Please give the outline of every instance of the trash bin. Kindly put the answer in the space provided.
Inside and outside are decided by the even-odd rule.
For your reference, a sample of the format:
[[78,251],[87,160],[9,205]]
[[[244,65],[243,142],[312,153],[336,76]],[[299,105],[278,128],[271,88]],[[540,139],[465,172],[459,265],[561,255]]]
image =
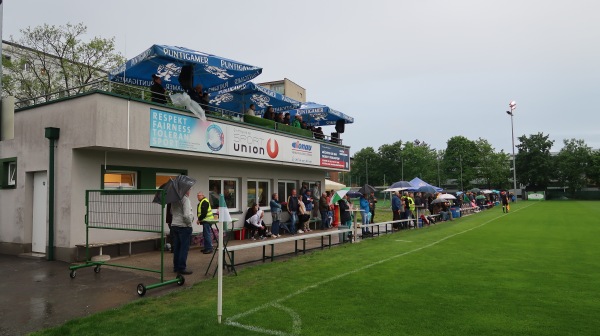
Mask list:
[[333,212],[334,216],[332,225],[335,226],[341,225],[340,224],[339,207],[339,205],[335,203]]
[[450,210],[452,214],[452,218],[459,218],[460,216],[460,208],[458,207],[451,207]]
[[235,240],[244,240],[245,236],[245,228],[241,228],[240,230],[235,231]]

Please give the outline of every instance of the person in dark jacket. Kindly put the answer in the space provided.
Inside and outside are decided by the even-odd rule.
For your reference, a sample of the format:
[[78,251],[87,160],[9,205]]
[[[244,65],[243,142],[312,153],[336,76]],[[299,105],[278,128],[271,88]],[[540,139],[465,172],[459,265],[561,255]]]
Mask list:
[[328,223],[328,213],[330,209],[330,207],[328,201],[327,193],[325,192],[324,192],[319,199],[319,210],[321,217],[321,229],[324,230],[330,227],[330,223]]
[[[340,213],[340,219],[341,223],[339,227],[341,229],[348,229],[352,228],[352,216],[350,211],[351,209],[351,203],[348,195],[344,195],[343,199],[338,200],[339,211]],[[346,241],[349,237],[348,233],[344,233],[340,238],[340,240]]]
[[151,95],[151,101],[155,103],[166,104],[166,91],[162,85],[162,79],[157,74],[153,74],[152,76],[153,82],[152,86],[150,87]]
[[[399,221],[401,218],[401,211],[402,207],[401,202],[399,195],[399,192],[394,192],[392,198],[393,221]],[[400,223],[394,223],[393,226],[395,229],[399,229],[400,225]]]

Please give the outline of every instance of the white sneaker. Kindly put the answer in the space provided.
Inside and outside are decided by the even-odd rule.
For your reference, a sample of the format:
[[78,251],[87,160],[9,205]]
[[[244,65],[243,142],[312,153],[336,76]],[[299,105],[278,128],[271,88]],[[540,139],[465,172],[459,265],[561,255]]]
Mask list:
[[251,240],[256,240],[256,238],[255,237],[251,237]]
[[305,232],[302,230],[298,230],[297,233],[301,233],[300,234]]
[[278,238],[278,235],[272,234],[271,237],[274,238]]

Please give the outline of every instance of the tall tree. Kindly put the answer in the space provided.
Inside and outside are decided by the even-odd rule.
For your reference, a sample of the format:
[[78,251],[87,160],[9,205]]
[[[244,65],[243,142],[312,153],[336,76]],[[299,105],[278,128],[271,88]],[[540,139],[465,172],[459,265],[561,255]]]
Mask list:
[[549,135],[544,135],[542,132],[528,136],[522,135],[517,139],[521,142],[517,145],[518,151],[516,158],[517,178],[520,183],[526,185],[528,189],[535,190],[545,190],[548,186],[554,174],[553,159],[550,154],[550,150],[555,141],[549,139]]
[[442,165],[445,176],[449,179],[455,180],[457,187],[467,190],[472,187],[472,183],[477,177],[477,172],[480,162],[480,158],[479,151],[475,142],[470,140],[463,136],[454,136],[447,141],[447,145],[442,162]]
[[379,147],[378,152],[380,157],[381,167],[381,171],[385,176],[385,180],[383,185],[388,185],[394,182],[401,180],[402,174],[402,150],[403,142],[399,140],[391,144],[385,144]]
[[564,146],[556,157],[557,167],[557,171],[559,180],[563,185],[568,187],[571,193],[581,190],[587,183],[586,174],[592,155],[592,151],[591,147],[587,146],[583,140],[569,139],[564,139]]
[[20,30],[22,36],[15,40],[11,35],[11,42],[20,46],[11,45],[8,50],[14,57],[2,61],[6,69],[3,80],[3,85],[7,93],[16,97],[17,101],[41,97],[42,101],[52,98],[50,94],[61,91],[63,95],[77,94],[85,90],[81,86],[107,76],[107,71],[123,63],[125,59],[116,51],[114,37],[109,39],[95,37],[87,42],[82,39],[88,28],[81,23],[75,25],[69,24],[62,26],[46,25],[31,27]]
[[496,153],[495,150],[487,140],[479,138],[476,143],[479,153],[479,167],[477,172],[477,176],[488,189],[497,188],[504,188],[509,186],[509,180],[512,176],[510,170],[510,165],[509,156],[503,151]]
[[594,150],[592,153],[590,160],[590,163],[586,174],[591,183],[595,184],[596,186],[600,186],[600,150]]
[[432,181],[437,181],[437,157],[435,149],[432,149],[427,143],[416,140],[415,141],[406,143],[402,150],[402,154],[404,169],[404,179],[409,180],[418,177],[430,183],[438,183]]
[[379,177],[376,172],[372,172],[374,166],[379,160],[379,156],[372,147],[366,147],[355,153],[352,164],[351,171],[351,184],[355,186],[363,185],[368,182],[371,185],[377,185],[379,182]]

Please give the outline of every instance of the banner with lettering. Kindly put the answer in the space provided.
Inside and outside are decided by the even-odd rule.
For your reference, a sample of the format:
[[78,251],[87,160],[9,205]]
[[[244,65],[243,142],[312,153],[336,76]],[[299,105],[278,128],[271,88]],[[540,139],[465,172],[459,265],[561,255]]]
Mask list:
[[296,138],[291,133],[289,137],[258,130],[209,121],[202,121],[194,117],[171,113],[155,109],[150,109],[150,147],[163,148],[216,154],[250,158],[268,161],[294,163],[309,166],[317,166],[333,168],[340,170],[349,170],[349,149],[326,145],[300,138]]

